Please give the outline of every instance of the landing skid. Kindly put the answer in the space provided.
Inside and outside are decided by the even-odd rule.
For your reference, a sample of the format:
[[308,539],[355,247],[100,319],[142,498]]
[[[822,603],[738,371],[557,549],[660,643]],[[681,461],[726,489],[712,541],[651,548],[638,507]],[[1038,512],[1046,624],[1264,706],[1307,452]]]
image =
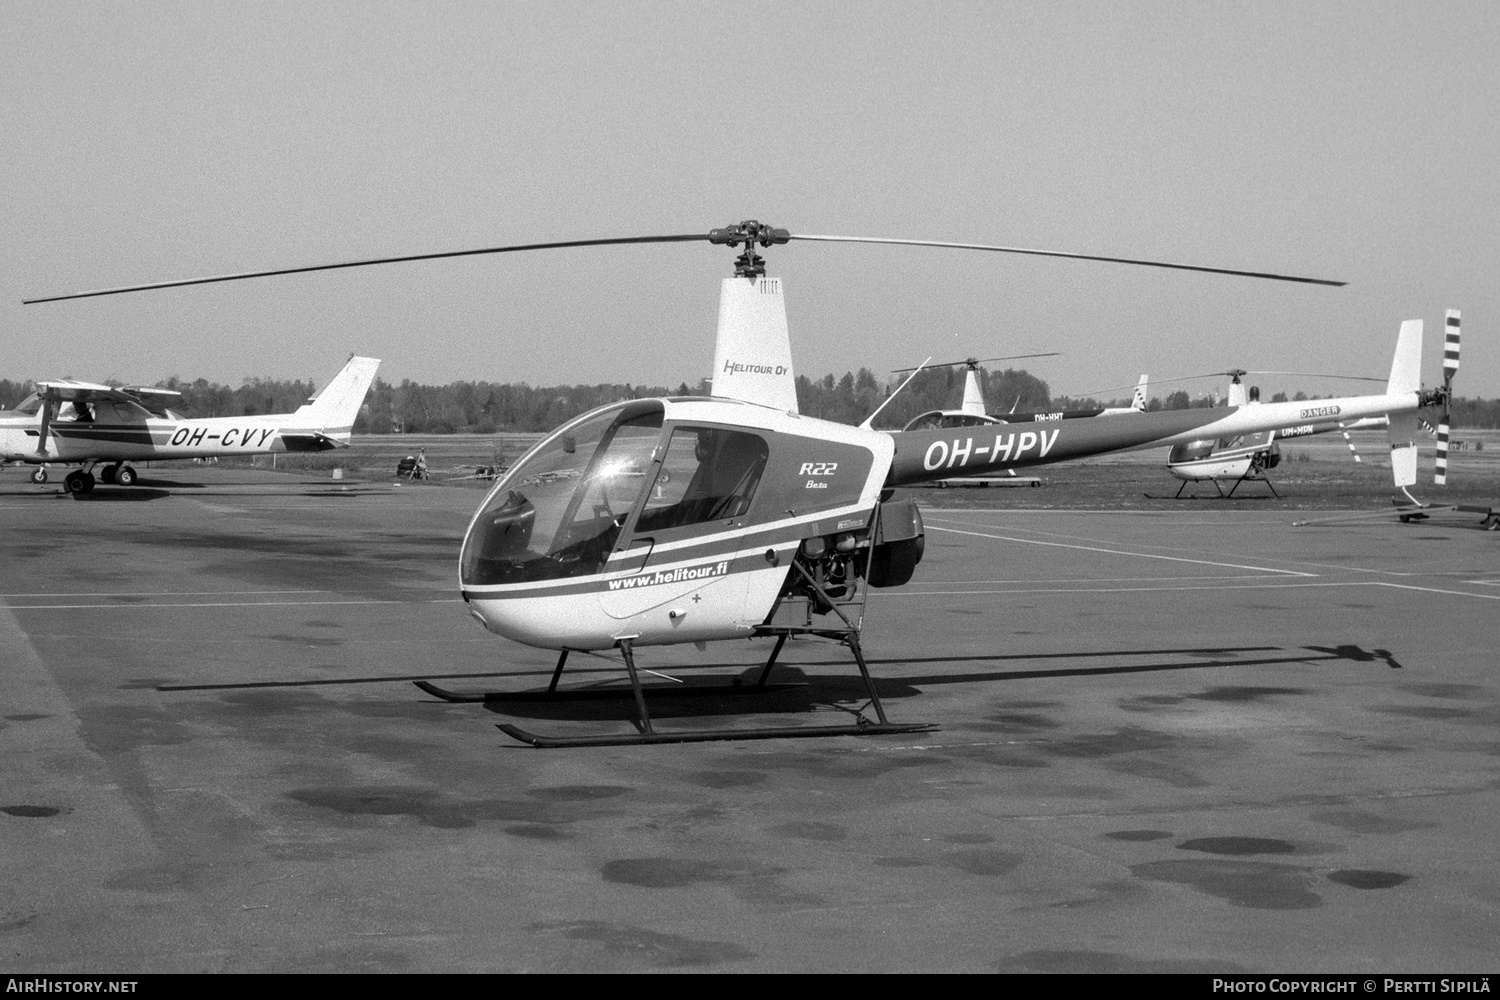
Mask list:
[[[1235,492],[1242,483],[1249,481],[1261,482],[1265,484],[1274,498],[1281,499],[1280,495],[1269,478],[1262,475],[1246,475],[1235,480],[1234,484],[1227,493],[1221,487],[1218,478],[1208,479],[1216,487],[1218,499],[1228,499],[1233,498]],[[1169,498],[1164,496],[1154,496],[1150,494],[1144,494],[1148,499],[1199,499],[1193,495],[1182,497],[1183,490],[1192,482],[1197,482],[1202,480],[1183,480],[1176,494]]]
[[1468,504],[1437,504],[1423,503],[1405,493],[1411,503],[1405,504],[1393,499],[1394,508],[1390,510],[1360,512],[1307,521],[1293,522],[1293,526],[1345,523],[1367,520],[1384,519],[1394,515],[1403,523],[1427,521],[1433,514],[1449,512],[1473,513],[1481,515],[1480,527],[1488,531],[1500,531],[1500,507]]
[[[666,689],[652,688],[653,698],[662,695],[767,693],[801,685],[767,685],[768,676],[790,635],[812,635],[841,642],[850,649],[863,680],[869,701],[858,709],[847,709],[856,721],[851,725],[740,728],[659,733],[654,730],[635,662],[632,636],[620,637],[615,644],[623,656],[637,712],[637,732],[617,735],[566,737],[533,733],[510,724],[498,724],[498,728],[508,736],[534,747],[545,749],[711,742],[768,739],[882,735],[927,732],[939,727],[930,723],[891,723],[887,718],[862,653],[859,638],[859,625],[849,619],[830,595],[798,562],[792,565],[843,625],[826,628],[806,624],[764,625],[755,630],[758,635],[777,635],[777,641],[755,683],[716,686],[694,685]],[[423,691],[445,701],[460,703],[557,700],[564,698],[617,697],[626,693],[618,689],[557,693],[557,686],[570,651],[562,650],[547,690],[514,694],[491,692],[469,694],[451,691],[423,680],[414,682]],[[863,712],[872,708],[877,719],[871,721]]]
[[498,724],[499,729],[517,740],[542,749],[756,740],[767,739],[898,734],[932,731],[938,728],[935,724],[866,723],[846,726],[770,727],[751,729],[706,730],[665,733],[649,732],[623,736],[569,737],[550,737],[529,732],[509,724]]
[[[433,696],[449,703],[548,703],[566,701],[612,700],[633,697],[633,691],[626,688],[593,688],[557,691],[489,692],[463,692],[451,690],[426,681],[414,681],[415,686]],[[760,695],[809,687],[806,683],[784,683],[747,685],[736,680],[729,684],[697,684],[663,685],[642,689],[654,698],[678,697]]]

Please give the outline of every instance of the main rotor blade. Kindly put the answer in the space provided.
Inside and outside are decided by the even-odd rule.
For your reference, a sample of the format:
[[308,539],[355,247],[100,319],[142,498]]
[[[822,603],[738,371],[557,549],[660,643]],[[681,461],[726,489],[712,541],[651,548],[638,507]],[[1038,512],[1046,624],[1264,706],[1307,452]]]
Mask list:
[[177,287],[377,265],[546,249],[608,245],[708,241],[708,234],[694,234],[607,238],[537,243],[486,248],[366,259],[325,264],[236,273],[103,289],[23,300],[23,304],[33,304]]
[[1329,373],[1315,373],[1284,371],[1249,371],[1242,373],[1248,375],[1274,375],[1308,377],[1366,381],[1381,383],[1387,383],[1389,378],[1357,376]]
[[[925,364],[917,367],[931,369],[960,365],[979,364],[993,362],[1055,356],[1060,356],[1062,352],[1045,352],[1039,353],[983,359],[965,359],[952,362],[932,364]],[[918,368],[893,369],[892,374],[896,374],[918,370]]]
[[[1245,376],[1252,375],[1278,375],[1368,381],[1380,383],[1386,383],[1389,379],[1372,377],[1343,375],[1328,373],[1314,373],[1258,370],[1254,371],[1238,370],[1203,373],[1195,375],[1150,380],[1150,386],[1154,387],[1177,382],[1237,375]],[[1135,388],[1135,385],[1121,385],[1081,394],[1075,398],[1096,397],[1103,393]]]
[[790,240],[903,245],[974,250],[1126,264],[1239,276],[1340,287],[1348,282],[1281,274],[1119,257],[969,243],[829,235],[791,234]]

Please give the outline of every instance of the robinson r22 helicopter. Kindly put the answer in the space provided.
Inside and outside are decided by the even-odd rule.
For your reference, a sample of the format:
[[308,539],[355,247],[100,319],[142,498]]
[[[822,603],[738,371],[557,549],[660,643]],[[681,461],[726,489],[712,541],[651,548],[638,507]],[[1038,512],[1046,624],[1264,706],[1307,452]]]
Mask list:
[[[1097,416],[1093,419],[884,432],[801,416],[797,404],[782,281],[766,274],[759,248],[799,241],[896,244],[1050,256],[1329,285],[1341,282],[1231,269],[985,245],[861,237],[797,235],[753,221],[696,234],[578,240],[365,260],[106,289],[32,302],[413,260],[546,249],[643,243],[700,242],[739,248],[734,277],[722,280],[712,396],[621,400],[572,419],[542,439],[491,488],[466,530],[459,558],[459,586],[472,616],[490,632],[560,654],[546,694],[553,695],[570,653],[618,649],[639,716],[634,734],[554,738],[501,724],[504,732],[533,746],[552,747],[914,732],[932,725],[888,721],[859,645],[866,588],[900,586],[910,580],[924,553],[924,528],[915,502],[892,499],[893,488],[958,475],[991,473],[1118,450],[1146,448],[1283,426],[1324,414],[1356,418],[1446,403],[1448,387],[1424,393],[1420,387],[1421,323],[1404,325],[1385,394],[1303,403]],[[831,639],[848,647],[864,681],[875,721],[856,710],[854,724],[661,732],[652,727],[635,653],[647,646],[773,636],[776,641],[753,689],[763,686],[789,636]],[[421,681],[428,693],[453,701],[496,701],[515,696],[455,693]]]

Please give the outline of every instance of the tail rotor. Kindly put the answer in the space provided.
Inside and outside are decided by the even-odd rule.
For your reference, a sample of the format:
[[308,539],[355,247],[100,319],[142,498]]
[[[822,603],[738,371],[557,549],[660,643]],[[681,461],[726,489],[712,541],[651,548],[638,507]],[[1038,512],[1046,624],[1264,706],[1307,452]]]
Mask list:
[[1450,429],[1450,416],[1452,393],[1452,381],[1459,367],[1460,353],[1460,311],[1451,309],[1446,311],[1443,368],[1444,383],[1441,398],[1443,408],[1437,432],[1435,471],[1435,484],[1441,486],[1446,484]]

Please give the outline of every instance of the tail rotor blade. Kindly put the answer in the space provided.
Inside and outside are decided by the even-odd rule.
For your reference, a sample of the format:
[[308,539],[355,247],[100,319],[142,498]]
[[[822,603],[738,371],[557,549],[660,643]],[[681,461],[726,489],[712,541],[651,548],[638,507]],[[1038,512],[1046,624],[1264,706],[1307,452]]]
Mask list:
[[1435,484],[1439,486],[1446,485],[1449,441],[1449,418],[1446,409],[1438,428],[1435,465]]
[[1445,384],[1450,383],[1458,370],[1460,361],[1460,337],[1461,315],[1459,310],[1450,309],[1446,311],[1445,328],[1445,339],[1443,365],[1444,380]]
[[1450,429],[1451,383],[1458,370],[1460,361],[1461,315],[1459,310],[1448,309],[1445,318],[1445,338],[1443,362],[1444,389],[1442,414],[1438,429],[1434,483],[1439,486],[1446,485]]

